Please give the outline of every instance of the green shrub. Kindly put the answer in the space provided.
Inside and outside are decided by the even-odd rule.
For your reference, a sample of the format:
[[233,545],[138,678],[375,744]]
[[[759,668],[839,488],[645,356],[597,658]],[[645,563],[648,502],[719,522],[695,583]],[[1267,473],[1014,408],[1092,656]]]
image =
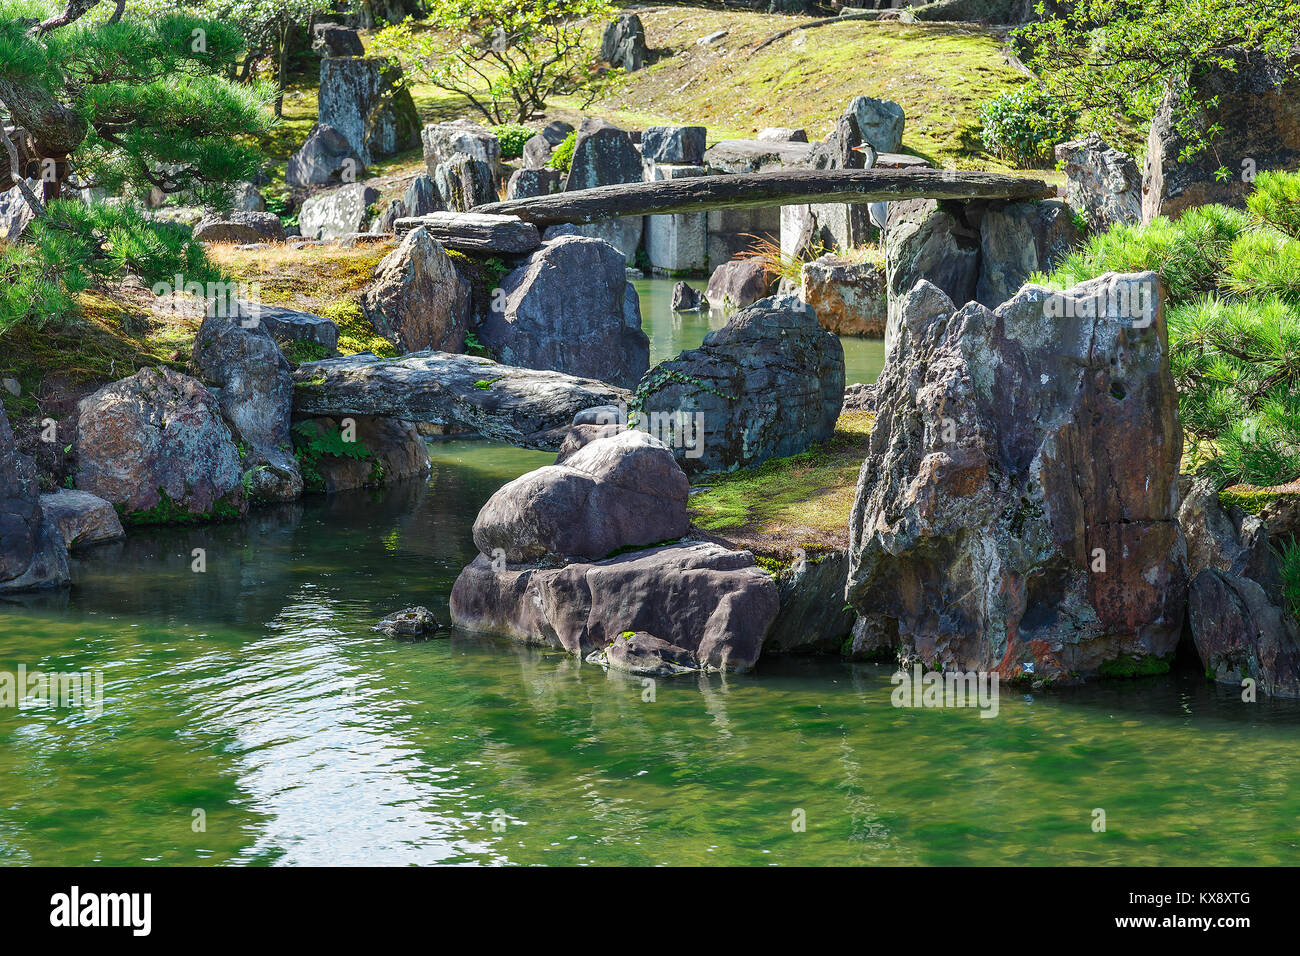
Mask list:
[[1293,615],[1300,618],[1300,543],[1293,537],[1277,551],[1281,576],[1283,597],[1288,608]]
[[492,126],[492,132],[498,137],[503,158],[517,158],[523,155],[524,145],[536,132],[529,127],[521,124],[508,123]]
[[1256,222],[1270,225],[1293,238],[1300,238],[1300,175],[1289,173],[1263,172],[1256,177],[1253,191],[1246,198],[1247,208]]
[[1075,118],[1060,107],[1056,100],[1045,92],[1038,84],[1030,82],[1018,89],[998,96],[988,102],[981,110],[983,144],[991,153],[1019,167],[1043,168],[1052,166],[1054,147],[1068,138]]
[[570,171],[577,135],[576,130],[569,133],[563,142],[555,147],[550,158],[547,163],[548,167],[566,172]]
[[1224,289],[1243,297],[1276,296],[1291,302],[1300,302],[1300,242],[1270,227],[1265,227],[1242,235],[1233,244],[1225,266],[1225,274],[1220,283]]

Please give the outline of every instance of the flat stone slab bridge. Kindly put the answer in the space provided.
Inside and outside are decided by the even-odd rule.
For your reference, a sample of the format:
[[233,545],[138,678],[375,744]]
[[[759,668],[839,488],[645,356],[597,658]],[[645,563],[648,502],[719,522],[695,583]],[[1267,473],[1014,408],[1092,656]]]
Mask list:
[[543,196],[490,203],[473,208],[473,213],[513,216],[542,228],[563,223],[582,224],[627,216],[693,213],[726,208],[749,208],[782,205],[889,202],[909,199],[962,200],[990,199],[1027,200],[1051,198],[1056,188],[1040,180],[987,172],[924,168],[843,170],[786,169],[752,173],[710,175],[658,181],[610,185]]

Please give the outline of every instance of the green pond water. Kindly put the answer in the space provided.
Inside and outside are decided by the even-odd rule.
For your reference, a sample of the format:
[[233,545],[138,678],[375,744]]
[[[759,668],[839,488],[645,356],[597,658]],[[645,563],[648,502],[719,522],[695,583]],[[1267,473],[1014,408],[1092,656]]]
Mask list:
[[[433,470],[426,479],[261,510],[238,523],[148,531],[77,557],[73,589],[0,604],[0,672],[102,672],[102,711],[47,706],[0,708],[0,862],[11,864],[952,864],[1294,864],[1300,862],[1300,705],[1249,703],[1188,673],[1041,694],[1004,687],[997,717],[984,719],[976,709],[904,709],[891,706],[890,668],[820,659],[764,659],[755,673],[660,680],[650,701],[641,682],[554,652],[461,633],[413,645],[384,639],[369,629],[381,615],[410,604],[425,604],[446,621],[449,586],[474,553],[469,530],[478,508],[503,482],[554,457],[476,442],[431,445]],[[1106,832],[1092,832],[1096,808],[1106,812]],[[206,552],[206,571],[191,570],[197,548]]]

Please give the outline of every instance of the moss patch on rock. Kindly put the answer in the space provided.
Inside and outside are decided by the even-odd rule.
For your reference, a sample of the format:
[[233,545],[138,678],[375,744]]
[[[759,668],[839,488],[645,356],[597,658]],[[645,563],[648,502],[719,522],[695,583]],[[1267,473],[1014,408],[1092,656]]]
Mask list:
[[848,521],[874,415],[864,411],[851,411],[841,414],[833,437],[799,454],[769,461],[750,469],[703,481],[687,503],[693,524],[733,546],[745,548],[765,557],[788,561],[798,548],[810,556],[848,547]]

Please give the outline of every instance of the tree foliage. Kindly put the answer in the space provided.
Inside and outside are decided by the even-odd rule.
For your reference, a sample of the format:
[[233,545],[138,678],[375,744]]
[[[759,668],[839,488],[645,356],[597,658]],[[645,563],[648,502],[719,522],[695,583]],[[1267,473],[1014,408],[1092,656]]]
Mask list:
[[1176,97],[1174,118],[1185,145],[1180,159],[1188,160],[1206,147],[1219,130],[1198,125],[1197,108],[1217,105],[1214,99],[1198,103],[1191,79],[1211,67],[1235,71],[1240,53],[1277,59],[1290,73],[1296,71],[1291,58],[1300,42],[1300,0],[1073,0],[1054,4],[1050,16],[1041,2],[1037,8],[1041,19],[1022,28],[1016,37],[1026,50],[1025,63],[1041,80],[1045,89],[1065,111],[1082,115],[1085,132],[1096,131],[1113,140],[1115,128],[1131,120],[1150,121],[1168,90]]
[[610,81],[614,73],[598,69],[598,52],[584,34],[584,21],[600,23],[613,17],[614,10],[605,0],[431,0],[429,14],[430,29],[410,20],[385,28],[372,38],[372,50],[399,57],[413,71],[439,88],[462,95],[492,123],[525,122],[556,96],[578,94],[589,104]]

